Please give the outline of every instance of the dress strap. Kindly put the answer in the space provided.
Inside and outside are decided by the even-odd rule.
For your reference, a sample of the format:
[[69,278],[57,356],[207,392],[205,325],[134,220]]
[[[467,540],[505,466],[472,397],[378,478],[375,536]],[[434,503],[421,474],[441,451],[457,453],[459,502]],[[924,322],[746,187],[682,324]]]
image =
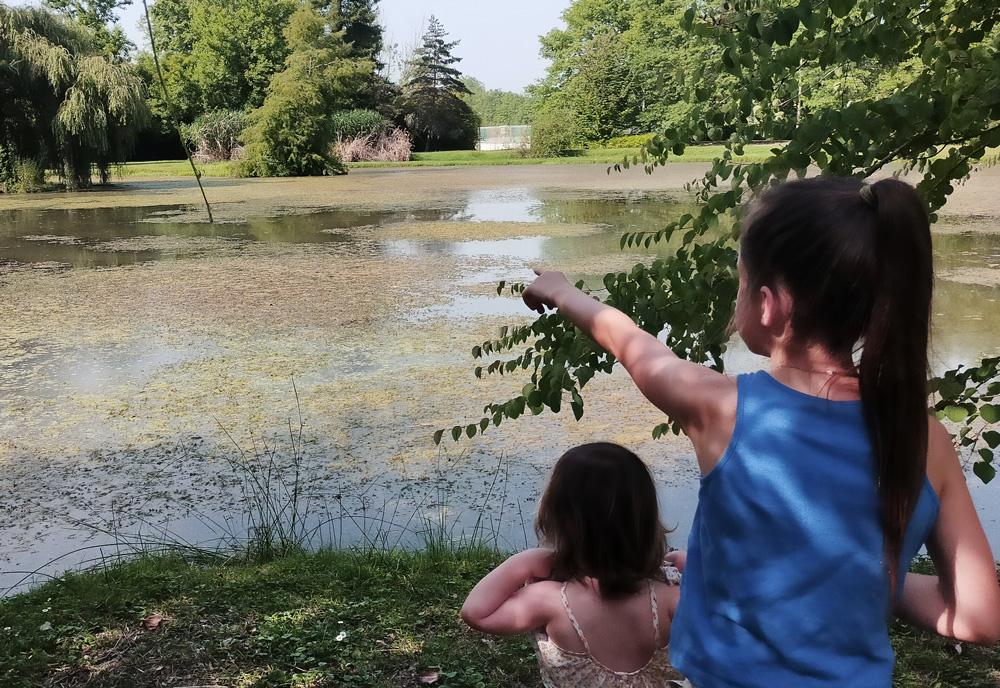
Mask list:
[[655,589],[651,579],[647,579],[649,589],[652,612],[654,631],[655,648],[658,650],[661,644],[660,640],[661,638]]
[[590,654],[589,644],[569,604],[566,592],[568,581],[562,583],[561,594],[563,604],[568,616],[572,623],[588,654]]

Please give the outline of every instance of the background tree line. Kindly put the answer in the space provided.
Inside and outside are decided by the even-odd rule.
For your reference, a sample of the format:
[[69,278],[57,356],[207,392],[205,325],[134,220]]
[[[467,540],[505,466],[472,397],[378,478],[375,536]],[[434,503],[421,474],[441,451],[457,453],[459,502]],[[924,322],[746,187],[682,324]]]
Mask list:
[[[713,111],[716,120],[692,133],[700,140],[725,141],[736,129],[728,119],[740,81],[733,71],[755,61],[755,53],[734,53],[726,43],[690,22],[690,0],[573,0],[563,14],[564,25],[540,37],[540,54],[552,61],[544,77],[521,94],[490,89],[459,71],[455,42],[433,16],[421,43],[405,56],[401,77],[390,80],[377,0],[157,0],[149,6],[165,84],[186,137],[209,159],[240,159],[243,174],[313,174],[343,172],[339,157],[362,160],[337,142],[349,139],[407,150],[474,148],[480,125],[533,124],[531,155],[553,155],[585,146],[639,146],[657,132],[683,126],[701,111]],[[0,164],[7,188],[31,187],[45,168],[58,170],[70,187],[87,183],[89,165],[106,177],[111,163],[124,159],[135,141],[139,160],[181,156],[150,51],[137,51],[117,26],[115,11],[133,0],[44,0],[51,12],[2,8],[7,41],[0,41],[0,87],[22,95],[0,104]],[[873,53],[856,46],[831,63],[803,60],[771,85],[771,95],[745,116],[753,120],[764,110],[771,119],[767,137],[790,139],[805,120],[873,98],[886,97],[914,82],[924,68],[919,57],[896,49]],[[849,0],[753,0],[757,18],[744,31],[776,41],[791,41],[800,27],[784,16],[801,6],[844,7],[862,22],[866,3]],[[724,0],[701,0],[696,11],[732,32],[733,6]],[[69,72],[92,76],[99,61],[107,64],[105,90],[74,87]],[[29,36],[45,41],[50,55],[64,55],[60,63],[24,47]],[[49,95],[45,73],[62,84]],[[70,117],[85,110],[103,113],[95,118]],[[31,69],[9,67],[29,61]]]
[[[481,119],[469,104],[477,97],[463,82],[445,28],[432,17],[421,45],[414,47],[398,84],[388,79],[376,0],[157,0],[150,4],[152,36],[159,57],[159,73],[152,51],[138,51],[117,25],[116,11],[133,0],[45,0],[45,9],[12,8],[0,1],[0,136],[0,191],[39,189],[47,171],[55,170],[70,189],[88,185],[94,169],[106,180],[112,166],[134,155],[139,159],[177,158],[183,155],[173,122],[206,158],[240,160],[236,172],[249,175],[288,175],[344,172],[337,146],[350,139],[408,158],[411,146],[426,149],[474,148]],[[160,72],[170,99],[165,98],[159,80]]]

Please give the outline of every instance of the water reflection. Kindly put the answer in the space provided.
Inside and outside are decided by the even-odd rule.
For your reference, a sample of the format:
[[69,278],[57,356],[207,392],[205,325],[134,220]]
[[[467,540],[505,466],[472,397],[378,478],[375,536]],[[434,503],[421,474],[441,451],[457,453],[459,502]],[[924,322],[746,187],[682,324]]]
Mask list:
[[456,206],[379,211],[329,210],[309,214],[253,219],[246,222],[213,224],[172,221],[175,216],[188,210],[185,206],[51,210],[0,210],[0,261],[8,264],[84,268],[120,266],[159,260],[177,260],[208,254],[220,250],[237,250],[246,242],[300,244],[357,243],[358,235],[347,230],[405,223],[436,222],[509,222],[539,224],[583,224],[605,230],[587,238],[534,238],[492,241],[446,242],[442,241],[414,242],[403,239],[390,244],[389,249],[397,254],[503,255],[535,260],[543,255],[557,259],[617,250],[618,234],[627,231],[656,231],[688,209],[664,198],[622,195],[588,200],[557,193],[547,195],[536,189],[518,188],[471,192]]

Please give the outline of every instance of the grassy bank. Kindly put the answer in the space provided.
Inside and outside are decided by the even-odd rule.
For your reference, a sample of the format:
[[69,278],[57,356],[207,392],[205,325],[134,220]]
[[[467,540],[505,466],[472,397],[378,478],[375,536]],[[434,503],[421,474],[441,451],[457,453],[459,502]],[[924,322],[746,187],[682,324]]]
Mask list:
[[[145,559],[97,573],[70,575],[20,596],[0,601],[0,686],[52,686],[142,687],[147,686],[445,686],[469,688],[488,686],[540,686],[534,658],[526,638],[491,639],[465,628],[457,613],[471,585],[503,558],[493,551],[434,549],[424,553],[339,551],[297,556],[262,566],[198,565],[177,556]],[[995,650],[965,646],[959,654],[942,638],[898,627],[891,632],[898,659],[895,685],[905,688],[930,687],[994,688],[1000,684],[1000,654]]]
[[[515,150],[499,151],[443,151],[424,153],[414,153],[411,161],[394,163],[350,163],[347,167],[405,167],[483,165],[592,164],[615,164],[636,153],[636,149],[583,149],[565,157],[553,158],[539,158],[521,157]],[[116,173],[120,178],[137,177],[194,176],[188,161],[159,161],[157,162],[127,163]],[[689,146],[684,155],[670,158],[676,162],[709,162],[721,154],[724,149],[722,145]],[[205,177],[231,177],[232,163],[222,162],[198,165]],[[756,144],[746,147],[746,154],[741,160],[756,161],[767,158],[775,144]]]

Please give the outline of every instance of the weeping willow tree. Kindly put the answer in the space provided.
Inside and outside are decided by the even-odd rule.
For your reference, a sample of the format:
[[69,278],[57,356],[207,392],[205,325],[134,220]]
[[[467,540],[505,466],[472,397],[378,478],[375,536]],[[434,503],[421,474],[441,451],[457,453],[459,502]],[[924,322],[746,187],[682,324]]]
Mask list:
[[9,192],[34,190],[44,184],[45,170],[54,169],[70,190],[88,186],[95,168],[103,182],[107,182],[113,165],[122,161],[131,150],[136,136],[148,117],[144,85],[129,64],[111,62],[96,46],[90,29],[44,10],[28,8],[12,8],[0,3],[0,191]]

